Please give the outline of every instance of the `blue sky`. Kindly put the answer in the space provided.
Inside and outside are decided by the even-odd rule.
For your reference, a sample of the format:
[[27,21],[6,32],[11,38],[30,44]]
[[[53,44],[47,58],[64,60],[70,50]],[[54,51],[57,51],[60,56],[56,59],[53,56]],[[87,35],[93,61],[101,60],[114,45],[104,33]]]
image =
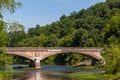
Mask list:
[[6,13],[8,12],[4,13],[4,20],[10,22],[14,21],[18,21],[19,23],[24,25],[27,31],[28,28],[35,27],[36,24],[40,24],[41,26],[45,26],[44,25],[52,23],[54,21],[60,20],[59,19],[63,14],[68,15],[72,12],[75,11],[77,12],[84,8],[84,9],[90,7],[90,6],[95,4],[99,2],[105,2],[105,0],[21,0],[21,1],[23,5],[20,9],[19,7],[14,14]]

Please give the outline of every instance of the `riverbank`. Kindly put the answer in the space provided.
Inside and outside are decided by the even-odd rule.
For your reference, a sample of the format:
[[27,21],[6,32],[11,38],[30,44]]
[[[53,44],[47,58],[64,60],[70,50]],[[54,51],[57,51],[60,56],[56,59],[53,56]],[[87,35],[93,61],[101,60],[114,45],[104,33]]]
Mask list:
[[103,75],[99,73],[95,73],[87,72],[78,72],[74,73],[64,74],[72,78],[76,78],[78,80],[108,80],[109,78],[109,76],[107,75]]
[[[84,70],[84,69],[88,70],[88,71],[82,72],[78,72],[66,74],[65,75],[72,78],[76,78],[76,80],[110,80],[108,79],[112,76],[108,75],[103,75],[105,71],[103,70],[102,72],[102,69],[95,66],[75,66],[73,67],[79,68]],[[93,69],[95,72],[89,72],[90,69],[91,71]],[[96,70],[101,70],[99,71],[95,71]]]
[[0,80],[11,80],[15,74],[18,74],[22,72],[22,71],[9,70],[0,70]]

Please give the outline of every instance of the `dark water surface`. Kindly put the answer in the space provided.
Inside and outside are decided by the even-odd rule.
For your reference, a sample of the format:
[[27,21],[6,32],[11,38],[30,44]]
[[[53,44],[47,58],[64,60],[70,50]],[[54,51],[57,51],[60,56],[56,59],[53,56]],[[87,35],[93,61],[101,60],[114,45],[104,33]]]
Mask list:
[[67,76],[64,76],[62,75],[63,73],[66,74],[77,72],[87,72],[100,73],[103,71],[101,70],[87,69],[82,69],[73,67],[65,66],[42,66],[42,69],[40,70],[24,70],[24,72],[16,77],[16,78],[13,79],[16,80],[76,80],[78,79],[74,79]]

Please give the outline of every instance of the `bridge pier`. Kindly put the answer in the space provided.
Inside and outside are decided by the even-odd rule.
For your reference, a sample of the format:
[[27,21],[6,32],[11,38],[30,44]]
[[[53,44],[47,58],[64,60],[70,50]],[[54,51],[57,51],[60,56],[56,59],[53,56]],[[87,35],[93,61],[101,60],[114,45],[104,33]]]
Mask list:
[[41,58],[37,57],[35,59],[35,63],[34,61],[35,65],[34,68],[36,69],[40,69],[41,67],[40,63],[40,59]]

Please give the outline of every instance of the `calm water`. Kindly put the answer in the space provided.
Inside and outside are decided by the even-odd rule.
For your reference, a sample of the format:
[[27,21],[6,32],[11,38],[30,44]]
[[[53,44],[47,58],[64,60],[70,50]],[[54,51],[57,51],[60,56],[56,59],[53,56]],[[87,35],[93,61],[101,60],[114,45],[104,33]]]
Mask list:
[[65,73],[66,74],[77,72],[93,72],[98,73],[103,72],[101,70],[87,69],[83,69],[71,67],[65,66],[42,66],[42,69],[40,70],[24,70],[24,72],[23,73],[18,75],[19,76],[15,76],[17,77],[13,79],[16,80],[76,80],[78,79],[74,79],[67,76],[62,76],[61,74]]

